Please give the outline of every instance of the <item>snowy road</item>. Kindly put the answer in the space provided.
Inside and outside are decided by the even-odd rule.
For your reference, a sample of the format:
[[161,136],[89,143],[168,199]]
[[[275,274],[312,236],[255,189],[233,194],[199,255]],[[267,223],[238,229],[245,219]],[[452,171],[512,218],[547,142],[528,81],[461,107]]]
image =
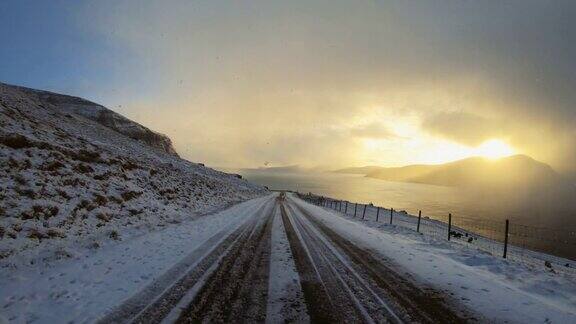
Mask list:
[[422,241],[423,237],[394,227],[374,228],[360,221],[305,202],[294,195],[272,194],[238,204],[225,210],[97,250],[78,258],[58,261],[47,267],[24,269],[0,269],[0,323],[4,319],[16,323],[86,323],[91,322],[114,323],[260,322],[273,323],[288,322],[451,323],[456,322],[563,323],[576,321],[576,286],[572,280],[553,273],[539,273],[476,251],[460,249],[458,245]]
[[440,294],[418,288],[387,267],[385,260],[356,246],[344,237],[320,223],[310,211],[294,203],[294,198],[287,198],[282,194],[262,201],[253,214],[231,231],[217,234],[196,250],[197,259],[183,276],[164,289],[148,288],[129,299],[101,320],[102,323],[123,322],[155,323],[160,322],[213,322],[217,321],[264,322],[303,321],[326,322],[438,322],[456,322],[464,320],[444,303]]

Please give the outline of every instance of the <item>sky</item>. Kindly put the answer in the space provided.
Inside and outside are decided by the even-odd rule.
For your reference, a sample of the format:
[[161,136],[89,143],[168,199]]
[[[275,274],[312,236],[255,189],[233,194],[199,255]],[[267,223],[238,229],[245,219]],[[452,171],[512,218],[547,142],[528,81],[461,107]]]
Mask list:
[[4,0],[0,5],[0,81],[80,96],[97,102],[172,138],[178,152],[185,158],[219,167],[299,166],[331,168],[368,165],[396,166],[417,163],[442,163],[476,155],[525,154],[565,172],[576,172],[576,1],[511,0],[361,1],[136,1],[131,0],[71,1]]

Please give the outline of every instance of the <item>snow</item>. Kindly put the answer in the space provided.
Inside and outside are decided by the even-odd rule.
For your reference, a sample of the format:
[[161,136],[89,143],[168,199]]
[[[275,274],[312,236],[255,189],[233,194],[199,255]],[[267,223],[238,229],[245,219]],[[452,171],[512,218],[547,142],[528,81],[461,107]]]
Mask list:
[[362,220],[307,203],[293,196],[289,196],[293,201],[309,211],[325,224],[358,245],[374,251],[395,263],[399,269],[398,273],[407,273],[421,283],[445,292],[455,301],[459,301],[490,322],[534,323],[539,322],[563,323],[576,322],[576,278],[565,274],[536,269],[522,264],[496,257],[488,253],[453,242],[419,234],[414,231],[398,226]]
[[[572,277],[576,276],[576,261],[545,253],[530,250],[531,247],[537,249],[540,243],[555,244],[564,248],[568,247],[564,237],[555,237],[553,232],[543,233],[523,231],[523,225],[511,224],[510,228],[507,258],[516,262],[520,262],[530,267],[549,270],[546,266],[547,261],[555,272],[559,272]],[[478,219],[462,217],[453,217],[451,230],[461,234],[461,237],[452,236],[451,240],[466,246],[488,252],[496,256],[502,256],[504,247],[503,243],[505,222],[485,219]],[[375,226],[380,226],[384,223],[389,223],[391,210],[386,208],[378,207],[371,205],[358,204],[355,216]],[[430,236],[442,240],[447,239],[447,219],[432,219],[422,214],[420,232],[426,236]],[[412,230],[416,230],[418,217],[403,211],[393,210],[393,224]],[[348,204],[347,212],[344,202],[341,207],[337,205],[334,209],[340,210],[348,215],[354,216],[355,203]],[[380,223],[375,221],[378,214]]]
[[[370,288],[370,286],[354,268],[345,256],[331,243],[329,239],[324,236],[306,217],[301,216],[300,220],[307,225],[307,226],[315,235],[338,260],[342,266],[346,268],[349,274],[355,278],[378,302],[381,307],[387,310],[387,314],[393,318],[392,322],[401,323],[402,321],[388,305],[379,295]],[[361,301],[356,296],[343,278],[340,272],[335,269],[333,264],[328,259],[326,255],[320,254],[320,257],[324,259],[326,263],[331,269],[353,300],[353,302],[357,305],[357,309],[361,310],[365,320],[368,322],[372,322],[370,315],[363,306]],[[293,210],[294,213],[300,214],[298,210]],[[302,234],[299,233],[300,238],[302,239]],[[300,230],[294,229],[298,232]]]
[[[258,209],[276,197],[263,188],[231,175],[213,170],[154,149],[73,112],[64,112],[41,102],[14,87],[0,84],[0,322],[93,322],[152,283],[171,284],[203,255],[194,252],[215,236],[225,236],[253,216]],[[576,322],[576,274],[566,271],[560,272],[500,258],[459,242],[449,242],[434,235],[422,235],[405,227],[413,227],[415,218],[400,212],[393,213],[395,225],[373,221],[374,208],[367,210],[367,221],[308,204],[289,194],[290,198],[328,226],[353,242],[390,260],[407,277],[446,293],[455,304],[462,303],[488,321],[528,323],[533,322]],[[299,322],[308,320],[298,275],[280,215],[277,208],[273,224],[267,322],[293,320]],[[440,222],[428,221],[424,231],[447,232]],[[535,264],[550,256],[535,252],[523,256]],[[494,242],[480,237],[477,242],[489,248]],[[336,255],[338,251],[325,241]],[[382,218],[390,211],[382,210]]]
[[[16,270],[8,268],[0,269],[0,307],[4,316],[11,322],[29,322],[40,319],[44,322],[92,322],[144,288],[183,260],[212,236],[223,230],[223,237],[252,216],[261,205],[270,200],[272,195],[245,202],[213,215],[168,226],[164,229],[92,251],[73,259],[64,260],[48,265]],[[173,281],[177,280],[179,276],[174,276]]]
[[309,322],[309,318],[307,313],[302,290],[301,291],[300,279],[293,259],[291,250],[281,217],[279,208],[276,208],[273,223],[271,244],[272,248],[271,255],[270,274],[268,296],[267,316],[266,323]]
[[39,264],[49,265],[59,260],[74,259],[98,249],[111,245],[213,212],[236,203],[266,194],[268,190],[231,175],[216,171],[156,149],[128,137],[85,117],[53,106],[18,88],[0,83],[0,268],[37,268]]

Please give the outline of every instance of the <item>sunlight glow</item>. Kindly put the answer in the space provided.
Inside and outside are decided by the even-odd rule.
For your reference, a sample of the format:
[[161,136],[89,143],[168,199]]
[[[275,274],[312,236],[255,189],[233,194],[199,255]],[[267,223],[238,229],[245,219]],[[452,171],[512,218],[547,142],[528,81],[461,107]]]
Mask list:
[[483,143],[475,149],[475,155],[476,155],[491,159],[497,159],[509,156],[514,154],[514,149],[506,143],[500,140],[496,139],[492,139]]

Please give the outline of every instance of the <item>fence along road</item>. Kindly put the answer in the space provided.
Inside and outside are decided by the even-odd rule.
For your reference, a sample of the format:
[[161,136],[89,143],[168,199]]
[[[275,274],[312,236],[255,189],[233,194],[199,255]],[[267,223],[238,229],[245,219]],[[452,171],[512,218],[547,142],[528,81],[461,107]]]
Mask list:
[[[287,198],[284,193],[278,193],[265,200],[244,223],[211,239],[212,243],[198,247],[202,253],[190,252],[198,257],[194,260],[188,260],[189,268],[171,283],[156,282],[103,318],[101,322],[136,322],[140,323],[175,322],[181,323],[198,322],[268,322],[282,318],[286,320],[307,319],[313,322],[348,322],[371,323],[379,322],[398,323],[410,322],[433,323],[438,322],[449,323],[462,322],[468,319],[459,306],[457,311],[447,304],[442,293],[416,285],[402,273],[398,273],[379,255],[363,249],[318,221],[313,211],[306,210],[294,201],[295,197]],[[279,294],[286,293],[287,289],[276,287],[272,281],[275,275],[270,270],[291,266],[296,277],[286,281],[299,283],[295,292],[285,298],[278,298]],[[280,249],[286,252],[284,261],[271,267],[271,253]],[[275,302],[285,303],[270,307],[270,295],[275,295]],[[279,310],[280,314],[266,314],[271,309]],[[303,314],[294,314],[295,309]]]
[[369,221],[374,221],[407,228],[432,237],[454,241],[491,253],[491,254],[529,265],[571,275],[576,275],[576,233],[572,231],[565,231],[524,225],[512,223],[507,220],[501,221],[478,218],[461,217],[450,214],[432,219],[423,215],[421,210],[417,215],[411,215],[404,211],[398,211],[393,208],[388,209],[370,204],[362,204],[310,194],[297,194],[300,198],[310,203],[335,210],[345,215]]

